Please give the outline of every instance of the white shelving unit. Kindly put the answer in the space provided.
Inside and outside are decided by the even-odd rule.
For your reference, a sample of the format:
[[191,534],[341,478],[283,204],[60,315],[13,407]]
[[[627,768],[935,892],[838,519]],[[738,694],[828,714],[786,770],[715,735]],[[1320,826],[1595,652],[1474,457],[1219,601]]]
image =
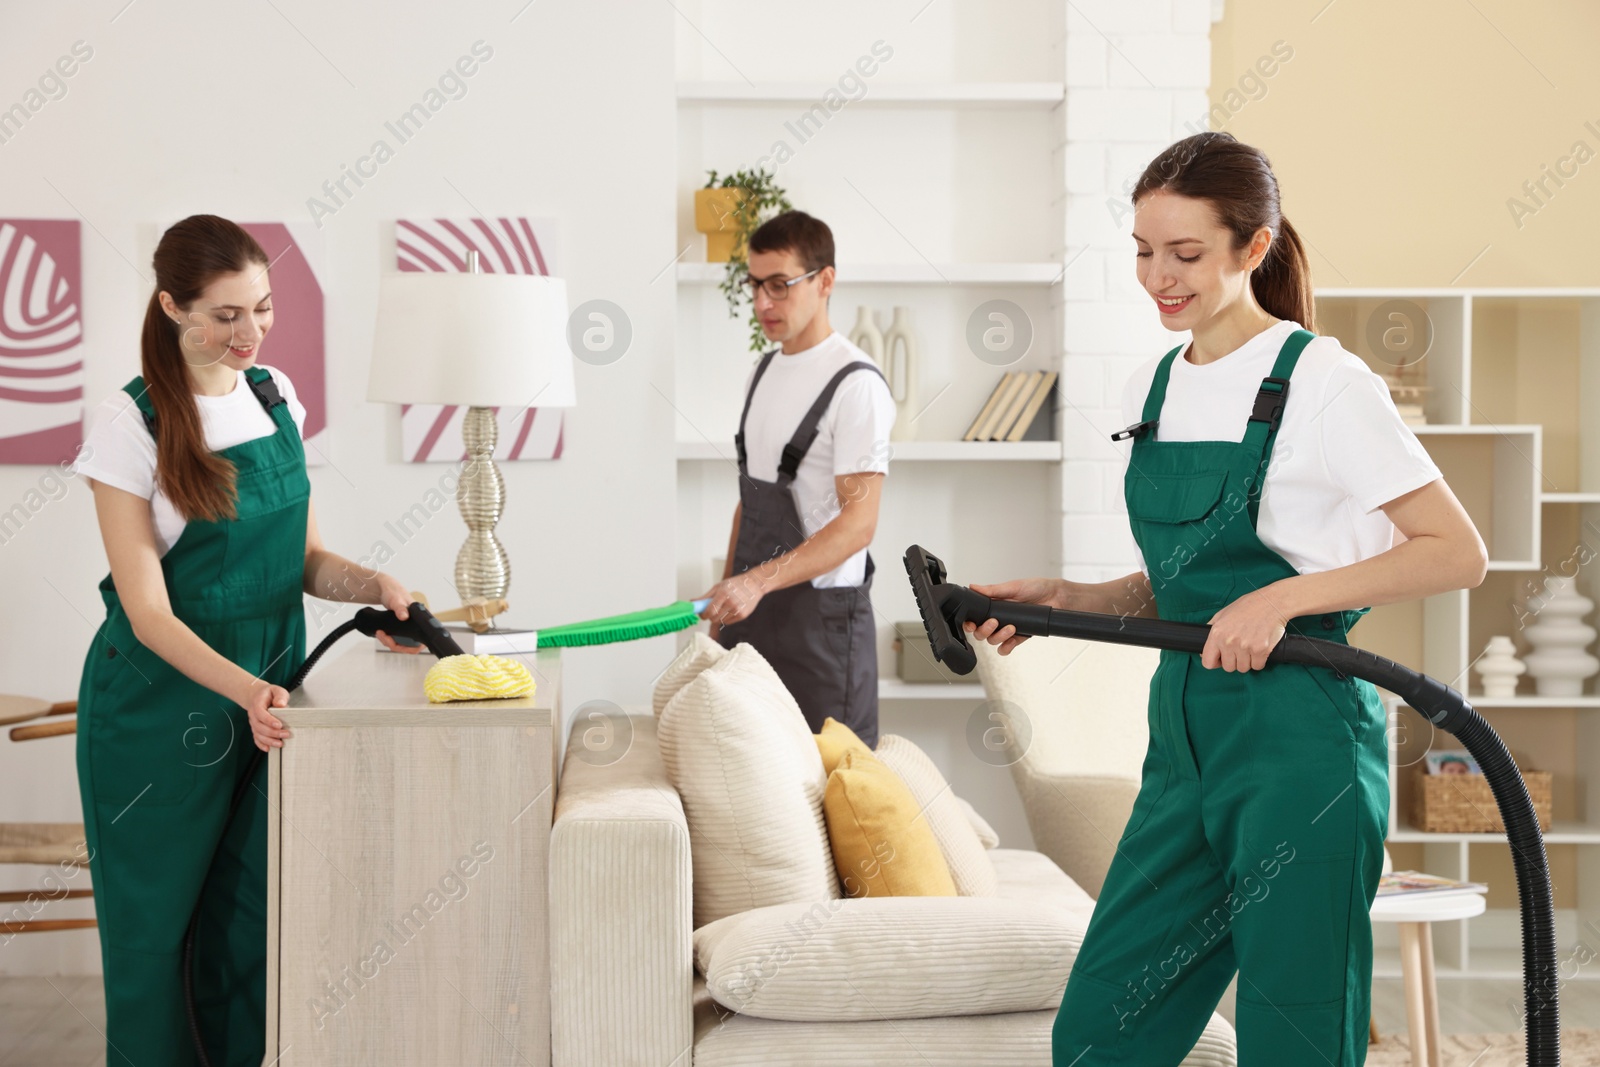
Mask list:
[[[863,96],[850,105],[935,108],[940,109],[979,108],[988,110],[1008,108],[1050,110],[1064,102],[1064,82],[935,82],[870,84]],[[762,106],[776,104],[815,104],[831,87],[828,82],[747,83],[735,81],[679,81],[676,94],[680,105]]]
[[[1521,656],[1529,651],[1516,610],[1550,573],[1574,574],[1585,593],[1600,600],[1600,289],[1330,289],[1317,292],[1318,332],[1335,334],[1379,371],[1393,370],[1380,335],[1430,322],[1433,347],[1408,371],[1425,382],[1428,425],[1414,428],[1486,539],[1491,570],[1481,587],[1375,609],[1352,634],[1353,643],[1419,668],[1465,693],[1525,766],[1554,774],[1554,819],[1546,841],[1556,890],[1558,952],[1565,958],[1580,941],[1592,945],[1600,935],[1600,691],[1592,678],[1579,698],[1539,697],[1525,674],[1515,697],[1495,700],[1474,695],[1480,680],[1469,668],[1493,634],[1511,635]],[[1391,695],[1385,695],[1390,717],[1390,816],[1388,840],[1396,865],[1490,884],[1489,911],[1474,919],[1435,925],[1434,941],[1440,975],[1474,978],[1521,977],[1514,874],[1504,836],[1498,833],[1427,833],[1411,824],[1411,773],[1429,747],[1461,747]],[[1377,974],[1398,976],[1398,956],[1379,945]],[[1590,968],[1568,968],[1582,978],[1596,977]]]
[[[704,240],[693,228],[692,197],[712,168],[722,173],[771,158],[779,140],[791,147],[793,157],[770,163],[795,206],[826,221],[836,236],[837,280],[829,311],[832,327],[848,335],[861,305],[872,307],[885,328],[895,307],[908,307],[920,350],[918,412],[912,439],[895,441],[872,553],[879,571],[873,588],[882,700],[949,711],[952,701],[982,702],[979,685],[909,685],[894,677],[893,622],[918,617],[898,559],[913,541],[960,558],[966,574],[1060,573],[1062,436],[1058,418],[1046,441],[966,442],[959,440],[1005,371],[1061,368],[1066,183],[1060,147],[1065,138],[1065,8],[1036,4],[1040,17],[1010,20],[1015,39],[968,47],[957,37],[934,49],[894,40],[895,52],[840,109],[817,108],[871,36],[846,57],[834,46],[764,43],[763,81],[739,79],[704,40],[738,41],[739,8],[730,2],[704,0],[696,22],[703,34],[681,30],[678,67],[679,261],[673,267],[679,317],[672,401],[677,411],[679,585],[683,596],[697,596],[715,581],[711,560],[725,555],[737,490],[733,438],[743,401],[742,386],[755,360],[744,319],[730,319],[720,290],[725,264],[704,262]],[[1033,345],[1008,367],[985,362],[966,347],[966,323],[981,304],[998,298],[1016,303],[1032,322]],[[996,29],[979,6],[960,15]],[[909,138],[919,146],[916,153],[882,150]],[[931,21],[914,32],[936,32]]]

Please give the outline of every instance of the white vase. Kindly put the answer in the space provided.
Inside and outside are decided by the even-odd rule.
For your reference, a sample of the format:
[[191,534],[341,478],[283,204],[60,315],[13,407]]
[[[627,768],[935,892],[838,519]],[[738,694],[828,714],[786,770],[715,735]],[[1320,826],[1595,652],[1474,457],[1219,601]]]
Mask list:
[[895,306],[890,326],[883,334],[883,371],[897,408],[896,422],[891,433],[891,440],[908,441],[916,438],[917,428],[914,420],[920,413],[917,403],[918,355],[916,343],[909,319],[909,307]]
[[1477,661],[1474,668],[1482,680],[1482,695],[1491,698],[1508,698],[1514,696],[1518,677],[1527,670],[1526,665],[1514,656],[1515,647],[1510,636],[1492,636],[1489,641],[1483,654]]
[[884,351],[884,337],[876,323],[874,311],[862,304],[858,309],[858,317],[848,336],[849,341],[857,346],[882,368]]
[[1600,660],[1584,651],[1597,634],[1595,628],[1580,621],[1594,606],[1593,600],[1579,593],[1570,578],[1553,576],[1547,579],[1540,599],[1529,603],[1529,612],[1538,614],[1536,621],[1527,628],[1526,635],[1535,650],[1525,657],[1528,672],[1535,681],[1538,696],[1574,697],[1582,695],[1584,680],[1600,672]]

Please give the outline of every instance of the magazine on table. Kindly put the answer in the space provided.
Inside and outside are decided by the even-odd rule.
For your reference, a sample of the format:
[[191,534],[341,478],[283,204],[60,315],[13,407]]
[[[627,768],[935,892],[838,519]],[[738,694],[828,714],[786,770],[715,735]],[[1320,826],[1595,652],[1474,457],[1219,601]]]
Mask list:
[[1481,770],[1476,760],[1466,750],[1432,750],[1424,755],[1426,773],[1430,775],[1447,775],[1452,774],[1481,775]]
[[1434,894],[1486,893],[1488,887],[1482,883],[1458,881],[1420,872],[1407,870],[1394,872],[1382,875],[1377,892],[1377,897]]

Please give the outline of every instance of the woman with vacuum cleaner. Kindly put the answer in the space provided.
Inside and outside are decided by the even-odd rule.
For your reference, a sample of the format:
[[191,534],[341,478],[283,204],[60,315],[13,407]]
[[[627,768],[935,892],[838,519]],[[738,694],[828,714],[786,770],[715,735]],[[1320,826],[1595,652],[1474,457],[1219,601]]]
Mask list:
[[[91,480],[110,572],[98,585],[108,613],[88,652],[79,692],[77,764],[103,959],[108,1067],[210,1063],[258,1067],[264,1051],[266,855],[265,765],[252,752],[282,745],[290,733],[271,712],[288,702],[284,686],[305,659],[304,594],[387,606],[403,619],[410,597],[402,584],[325,550],[317,532],[301,440],[304,412],[286,375],[257,363],[272,317],[267,255],[244,229],[217,216],[197,215],[167,229],[154,255],[155,283],[141,335],[141,374],[99,406],[76,472]],[[192,1034],[183,993],[182,942],[199,905],[193,980],[199,1034]]]
[[[1486,550],[1470,519],[1396,411],[1382,379],[1334,339],[1315,335],[1310,274],[1302,242],[1281,212],[1279,187],[1264,154],[1224,133],[1206,132],[1175,143],[1148,165],[1133,191],[1137,275],[1167,330],[1191,332],[1191,340],[1135,371],[1124,392],[1125,499],[1142,569],[1103,584],[1037,578],[972,588],[989,596],[1085,611],[1211,624],[1203,653],[1162,652],[1150,689],[1148,748],[1141,785],[1072,970],[1053,1029],[1054,1064],[1175,1066],[1188,1053],[1236,970],[1238,1061],[1242,1067],[1313,1063],[1349,1067],[1366,1062],[1372,958],[1369,910],[1379,879],[1388,808],[1384,713],[1373,686],[1327,667],[1265,662],[1287,630],[1341,643],[1369,607],[1478,585],[1486,570]],[[990,618],[966,630],[1009,653],[1026,637]]]

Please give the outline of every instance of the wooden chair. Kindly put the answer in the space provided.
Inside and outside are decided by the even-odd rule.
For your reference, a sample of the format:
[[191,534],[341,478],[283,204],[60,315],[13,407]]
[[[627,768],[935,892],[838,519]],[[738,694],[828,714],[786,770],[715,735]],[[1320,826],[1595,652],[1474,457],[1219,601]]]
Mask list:
[[[25,864],[86,868],[88,857],[82,823],[0,823],[0,864]],[[28,697],[0,695],[0,726],[11,726],[10,739],[15,742],[76,733],[76,700],[54,704]],[[91,928],[98,924],[95,918],[79,919],[0,919],[0,935]],[[53,894],[37,890],[0,892],[0,905],[22,903],[39,897],[53,902],[60,899],[92,898],[92,888]],[[0,907],[0,914],[13,910]]]

